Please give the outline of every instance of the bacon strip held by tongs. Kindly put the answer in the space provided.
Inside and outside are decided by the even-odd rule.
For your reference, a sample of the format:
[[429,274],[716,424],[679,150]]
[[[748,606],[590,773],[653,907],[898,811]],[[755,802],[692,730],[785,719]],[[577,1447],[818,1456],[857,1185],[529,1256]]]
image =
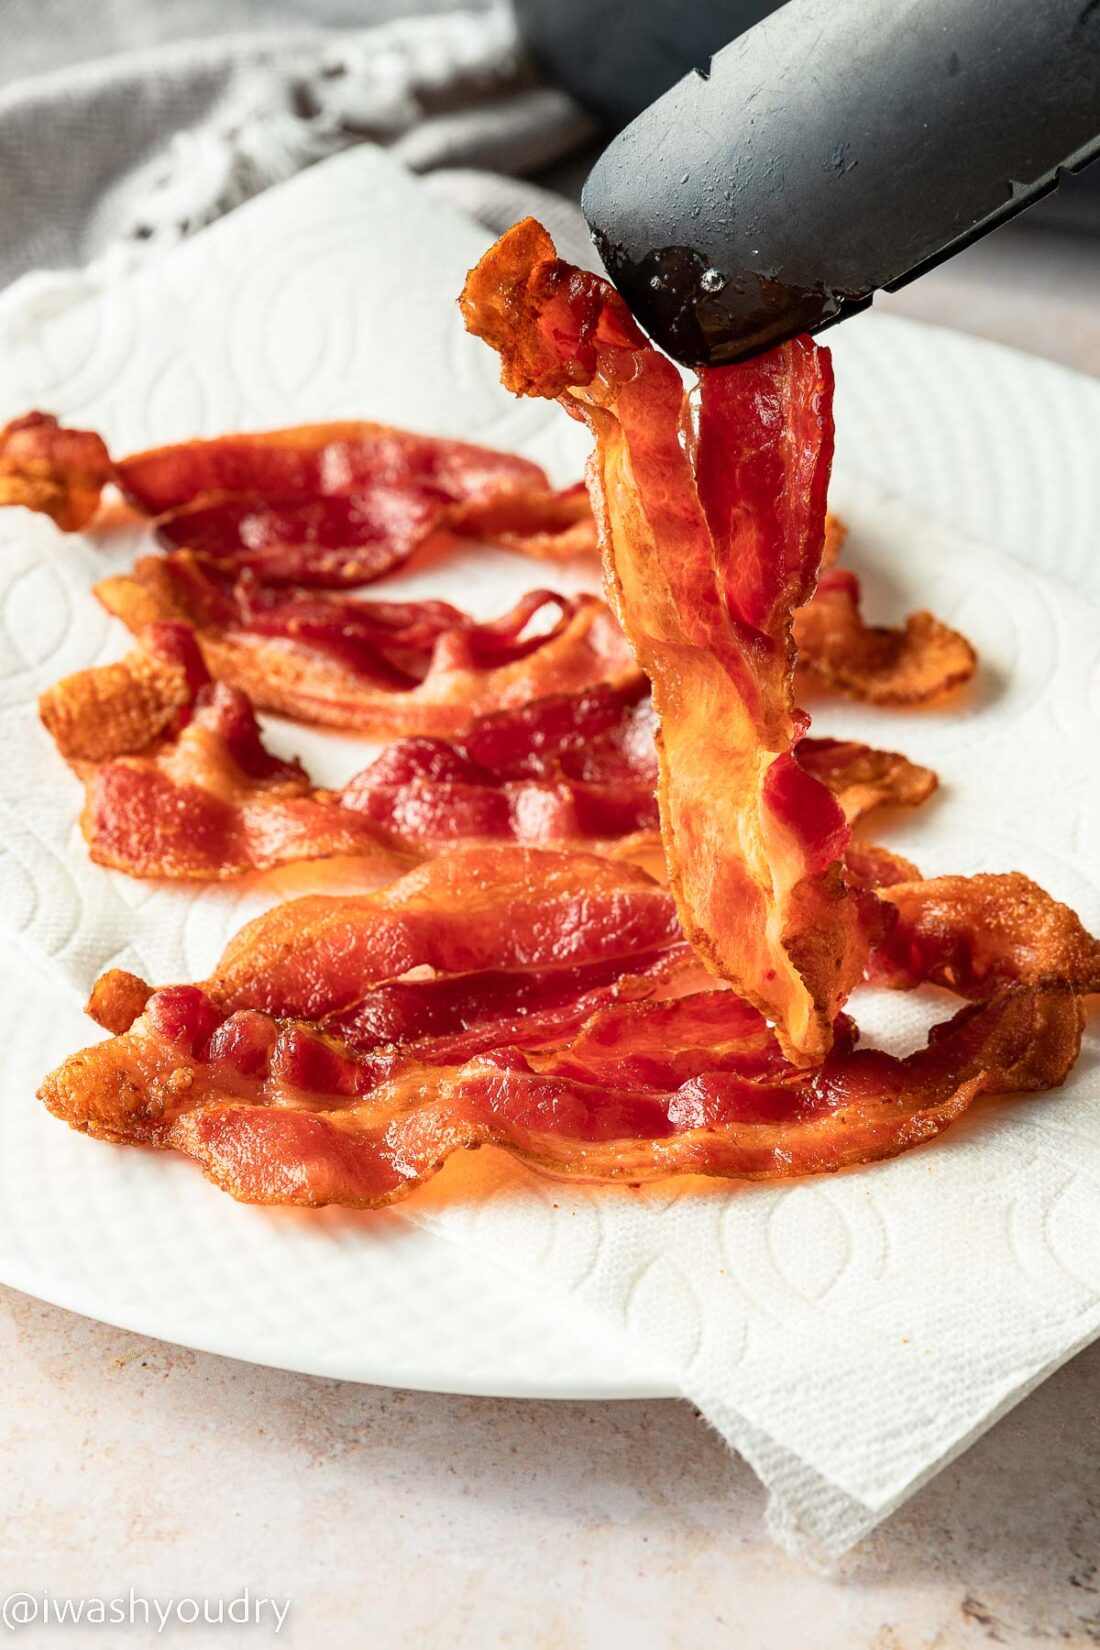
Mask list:
[[[268,912],[241,931],[206,984],[153,990],[133,976],[113,971],[98,984],[89,1011],[116,1036],[69,1059],[42,1087],[45,1104],[75,1127],[103,1137],[178,1149],[197,1159],[219,1185],[245,1201],[376,1206],[407,1194],[459,1148],[491,1143],[553,1175],[632,1183],[679,1173],[780,1179],[895,1155],[943,1131],[981,1093],[1036,1090],[1063,1081],[1080,1047],[1084,953],[1059,908],[1036,889],[998,940],[1000,966],[977,1001],[935,1032],[927,1048],[905,1059],[851,1049],[851,1026],[841,1021],[833,1051],[815,1075],[788,1064],[761,1015],[725,988],[700,989],[669,895],[637,870],[585,855],[477,848],[426,865],[381,895],[296,900]],[[1046,941],[1038,957],[1030,927],[1041,910]]]
[[475,717],[552,694],[577,692],[604,680],[622,686],[639,678],[630,648],[607,605],[589,594],[566,598],[546,590],[529,591],[508,614],[482,624],[444,601],[386,602],[327,592],[269,589],[250,577],[225,579],[190,552],[176,552],[166,557],[140,557],[131,575],[111,578],[95,586],[99,601],[138,635],[152,622],[181,619],[193,627],[212,675],[246,693],[257,708],[379,739],[414,733],[448,736],[463,731]]
[[661,731],[660,801],[669,872],[685,931],[712,968],[775,1021],[783,1047],[807,1063],[825,1056],[837,1010],[863,972],[867,943],[862,908],[844,886],[840,865],[849,829],[832,795],[797,766],[791,751],[806,726],[793,707],[793,615],[811,596],[823,550],[826,490],[832,451],[831,374],[828,353],[803,337],[751,363],[701,374],[697,419],[676,367],[648,343],[609,284],[558,260],[545,229],[528,219],[503,236],[470,275],[461,303],[467,326],[501,352],[504,383],[517,394],[553,397],[592,428],[596,444],[589,474],[609,590],[640,665],[650,678]]

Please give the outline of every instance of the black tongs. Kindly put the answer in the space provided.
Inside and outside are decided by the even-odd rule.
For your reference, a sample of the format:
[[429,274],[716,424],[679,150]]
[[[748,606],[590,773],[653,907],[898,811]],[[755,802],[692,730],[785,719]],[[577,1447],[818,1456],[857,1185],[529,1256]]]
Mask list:
[[642,324],[662,347],[687,365],[727,363],[753,355],[801,331],[818,331],[867,306],[878,288],[893,291],[1026,207],[1100,153],[1100,0],[791,0],[657,100],[612,142],[586,181],[583,209],[607,270]]

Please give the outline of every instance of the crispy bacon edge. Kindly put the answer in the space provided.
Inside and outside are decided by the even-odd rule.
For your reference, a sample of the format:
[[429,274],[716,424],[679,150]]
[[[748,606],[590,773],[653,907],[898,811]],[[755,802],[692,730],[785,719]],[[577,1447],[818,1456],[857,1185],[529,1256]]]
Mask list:
[[35,411],[10,422],[0,430],[0,507],[19,505],[49,516],[63,532],[78,531],[89,524],[98,511],[103,488],[113,476],[113,466],[107,448],[97,433],[63,427],[54,416]]
[[935,702],[972,679],[977,667],[977,654],[967,639],[925,610],[910,615],[902,628],[868,626],[861,616],[859,580],[847,569],[832,567],[821,573],[813,599],[794,616],[794,636],[798,649],[798,665],[803,677],[867,703],[889,706],[913,706]]

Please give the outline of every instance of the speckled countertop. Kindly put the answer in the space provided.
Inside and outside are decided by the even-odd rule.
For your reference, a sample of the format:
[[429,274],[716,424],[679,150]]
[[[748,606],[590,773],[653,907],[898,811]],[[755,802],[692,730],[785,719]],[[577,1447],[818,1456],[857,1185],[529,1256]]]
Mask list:
[[[682,1403],[557,1404],[446,1397],[343,1385],[230,1362],[134,1337],[0,1289],[0,1346],[5,1374],[0,1469],[0,1592],[95,1597],[206,1598],[289,1597],[290,1613],[276,1638],[271,1617],[249,1627],[27,1627],[12,1638],[27,1645],[266,1642],[308,1647],[601,1650],[728,1646],[743,1650],[902,1650],[1049,1643],[1100,1644],[1100,1345],[1076,1358],[831,1573],[815,1573],[771,1546],[762,1528],[763,1496],[753,1476]],[[1100,375],[1100,243],[1090,249],[1013,228],[883,306],[1011,342]]]
[[[528,1403],[404,1393],[300,1377],[146,1342],[4,1291],[0,1297],[0,1344],[5,1374],[1,1559],[5,1588],[91,1596],[136,1591],[151,1596],[270,1594],[293,1600],[283,1632],[239,1629],[245,1641],[312,1646],[477,1650],[509,1644],[528,1650],[711,1650],[907,1650],[1050,1642],[1086,1646],[1100,1642],[1100,1346],[1075,1359],[830,1574],[814,1574],[767,1542],[758,1483],[683,1403]],[[19,1643],[208,1643],[215,1631],[179,1628],[160,1639],[138,1626],[113,1640],[45,1631],[18,1636]]]

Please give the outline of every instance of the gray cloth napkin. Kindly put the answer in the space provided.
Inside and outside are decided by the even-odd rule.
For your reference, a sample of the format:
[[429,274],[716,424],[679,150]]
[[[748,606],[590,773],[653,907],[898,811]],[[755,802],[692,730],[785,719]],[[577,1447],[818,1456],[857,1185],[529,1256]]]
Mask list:
[[[433,173],[433,189],[498,231],[531,209],[548,218],[568,253],[593,256],[574,207],[550,192],[516,183],[591,143],[594,124],[562,91],[542,83],[520,48],[510,10],[499,0],[485,8],[393,17],[409,0],[374,0],[342,11],[384,19],[355,30],[271,27],[272,13],[256,31],[166,42],[13,80],[0,90],[0,287],[31,270],[82,270],[80,281],[100,282],[316,161],[363,140],[386,145],[416,172]],[[94,0],[59,17],[51,0],[36,0],[41,57],[46,52],[86,58],[108,17],[116,24],[108,46],[157,32],[159,11],[149,0]],[[229,21],[254,21],[249,0],[232,0],[222,9]],[[12,11],[32,17],[23,0],[0,0],[0,25],[10,27]],[[169,3],[161,21],[169,34],[181,23],[180,7]],[[327,0],[312,0],[313,14],[332,9]],[[23,64],[36,59],[22,34]]]

